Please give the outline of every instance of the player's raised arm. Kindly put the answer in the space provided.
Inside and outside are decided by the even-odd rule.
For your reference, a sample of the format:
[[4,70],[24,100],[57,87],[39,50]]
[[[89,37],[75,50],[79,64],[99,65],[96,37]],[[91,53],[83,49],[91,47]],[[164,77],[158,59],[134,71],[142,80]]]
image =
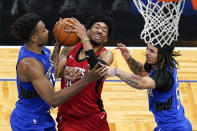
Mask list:
[[127,47],[123,44],[122,43],[118,43],[117,45],[118,47],[116,48],[120,50],[123,57],[127,63],[131,71],[135,74],[141,76],[146,76],[149,74],[145,71],[144,66],[145,65],[141,63],[136,60],[131,56],[130,52]]

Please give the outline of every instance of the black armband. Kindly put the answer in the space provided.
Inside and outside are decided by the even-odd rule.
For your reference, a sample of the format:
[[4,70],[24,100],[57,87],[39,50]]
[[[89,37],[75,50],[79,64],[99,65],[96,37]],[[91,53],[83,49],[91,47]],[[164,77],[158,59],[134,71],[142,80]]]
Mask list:
[[86,51],[85,52],[88,63],[89,64],[91,69],[99,62],[99,60],[96,55],[93,49]]
[[103,64],[108,66],[108,65],[104,60],[100,60],[99,58],[99,62]]

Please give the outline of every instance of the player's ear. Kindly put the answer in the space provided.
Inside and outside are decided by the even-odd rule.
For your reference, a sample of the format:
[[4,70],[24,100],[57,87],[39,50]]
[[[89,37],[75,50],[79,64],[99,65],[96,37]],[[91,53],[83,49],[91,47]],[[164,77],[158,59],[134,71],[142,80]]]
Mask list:
[[32,35],[30,38],[30,41],[36,42],[38,38],[36,35]]
[[88,28],[87,33],[88,36],[90,34],[90,30]]

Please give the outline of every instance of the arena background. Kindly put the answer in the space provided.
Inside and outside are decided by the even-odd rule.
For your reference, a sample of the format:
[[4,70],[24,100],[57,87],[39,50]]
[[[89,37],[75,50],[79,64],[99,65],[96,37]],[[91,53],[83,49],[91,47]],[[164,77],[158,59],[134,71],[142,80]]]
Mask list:
[[[41,19],[46,23],[46,25],[50,32],[49,35],[49,41],[48,45],[52,45],[54,38],[52,32],[55,23],[59,17],[74,17],[80,20],[82,23],[86,23],[87,17],[99,11],[104,12],[114,18],[116,26],[112,37],[109,42],[108,46],[114,46],[118,42],[122,42],[129,46],[145,46],[144,42],[139,37],[144,25],[144,21],[142,17],[138,12],[132,0],[0,0],[0,41],[1,45],[20,45],[22,44],[11,36],[10,31],[10,26],[16,19],[18,17],[22,15],[27,12],[33,12],[40,15]],[[180,35],[178,38],[179,40],[177,46],[184,47],[191,47],[196,46],[197,40],[197,13],[194,9],[197,5],[193,4],[192,6],[192,1],[196,0],[186,0],[184,11],[180,21],[179,27],[179,31]]]
[[[144,21],[140,14],[139,14],[131,0],[38,0],[0,0],[0,78],[0,131],[11,131],[10,122],[10,116],[12,111],[15,107],[15,103],[18,99],[16,80],[16,66],[18,54],[21,43],[13,38],[9,32],[11,24],[21,15],[27,12],[33,12],[39,14],[42,19],[46,24],[47,28],[51,31],[48,45],[52,52],[54,46],[50,46],[54,41],[52,30],[55,23],[60,17],[77,17],[82,23],[86,23],[87,17],[99,11],[103,11],[115,19],[116,27],[115,31],[107,48],[114,54],[114,60],[111,66],[113,68],[118,68],[127,72],[130,71],[119,50],[114,49],[115,43],[118,42],[123,42],[128,45],[131,55],[142,63],[145,61],[145,47],[138,47],[141,46],[146,46],[139,37],[140,33],[143,28]],[[109,126],[111,131],[152,131],[156,125],[153,115],[148,109],[147,90],[137,90],[129,86],[116,77],[112,77],[107,79],[104,85],[102,97],[108,117]],[[184,10],[179,26],[179,33],[180,33],[177,50],[181,52],[182,55],[176,58],[180,65],[178,71],[179,81],[179,85],[181,96],[181,101],[185,109],[186,116],[191,122],[193,127],[193,131],[197,131],[197,67],[196,69],[197,61],[197,53],[196,55],[197,47],[197,11],[194,11],[194,7],[197,8],[197,5],[193,6],[191,1],[195,1],[197,4],[197,0],[186,0],[186,4]],[[57,113],[57,108],[50,111],[55,120]],[[57,80],[55,90],[60,90],[60,80]]]

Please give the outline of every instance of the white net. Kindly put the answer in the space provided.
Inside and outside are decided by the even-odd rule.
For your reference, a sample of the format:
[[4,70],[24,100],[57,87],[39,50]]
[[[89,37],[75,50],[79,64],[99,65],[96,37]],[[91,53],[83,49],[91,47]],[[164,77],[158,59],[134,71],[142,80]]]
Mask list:
[[159,44],[162,48],[165,44],[170,45],[172,41],[176,41],[179,35],[178,30],[178,26],[181,14],[182,13],[185,2],[185,0],[176,1],[172,2],[173,1],[167,2],[161,2],[153,0],[147,0],[147,2],[146,4],[140,0],[133,0],[138,10],[141,14],[143,17],[145,21],[144,29],[142,30],[140,38],[143,39],[144,39],[145,43],[150,43],[153,45],[157,45]]

